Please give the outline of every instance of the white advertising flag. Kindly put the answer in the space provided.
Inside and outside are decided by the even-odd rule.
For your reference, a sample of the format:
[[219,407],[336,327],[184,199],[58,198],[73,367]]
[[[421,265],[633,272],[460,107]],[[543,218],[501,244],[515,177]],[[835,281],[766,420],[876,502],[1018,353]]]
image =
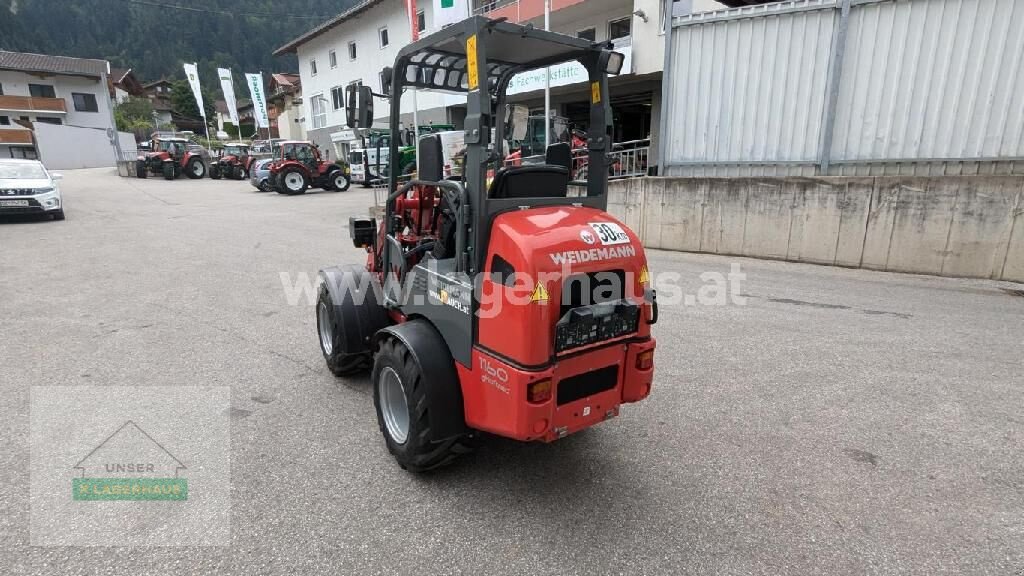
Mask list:
[[269,128],[270,126],[264,91],[262,74],[254,74],[246,73],[246,82],[249,88],[254,108],[254,114],[258,128]]
[[233,80],[231,71],[229,69],[219,68],[217,69],[226,105],[232,122],[236,127],[239,126],[239,122],[236,99],[233,87]]
[[194,95],[200,113],[205,120],[206,118],[204,104],[202,96],[198,74],[197,65],[194,63],[185,63],[184,66],[185,73]]
[[433,30],[438,30],[448,25],[454,24],[462,21],[469,17],[469,5],[468,0],[433,0]]

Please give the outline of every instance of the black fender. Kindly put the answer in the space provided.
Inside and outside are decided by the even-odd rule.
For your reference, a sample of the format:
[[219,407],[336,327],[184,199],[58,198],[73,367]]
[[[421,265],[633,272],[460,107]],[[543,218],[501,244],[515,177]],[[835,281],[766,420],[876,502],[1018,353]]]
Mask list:
[[391,322],[386,310],[377,298],[383,294],[376,276],[372,274],[363,267],[351,265],[350,266],[325,268],[319,271],[320,290],[327,290],[334,305],[332,313],[335,326],[342,327],[336,345],[342,354],[348,355],[371,354],[374,349],[373,336]]
[[426,319],[421,317],[399,324],[386,327],[376,333],[373,340],[375,351],[385,338],[392,337],[402,342],[409,351],[424,377],[423,384],[429,388],[426,395],[428,405],[428,414],[432,436],[431,441],[438,442],[463,435],[468,431],[465,423],[464,402],[460,382],[453,358],[440,332]]

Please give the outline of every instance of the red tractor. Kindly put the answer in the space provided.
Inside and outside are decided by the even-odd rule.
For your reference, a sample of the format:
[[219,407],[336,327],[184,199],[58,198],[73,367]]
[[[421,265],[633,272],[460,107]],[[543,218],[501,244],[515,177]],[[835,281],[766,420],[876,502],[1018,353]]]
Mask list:
[[317,147],[308,141],[285,141],[280,144],[278,160],[270,165],[270,187],[282,195],[300,195],[305,193],[308,188],[312,187],[330,191],[346,191],[350,185],[349,168],[323,160]]
[[162,174],[166,180],[172,180],[184,174],[193,179],[203,178],[207,172],[206,162],[201,155],[190,150],[190,141],[182,137],[153,135],[150,145],[150,151],[138,157],[136,165],[136,174],[138,178],[146,178],[150,174]]
[[[606,211],[611,124],[607,76],[621,70],[622,55],[590,41],[484,17],[471,17],[400,49],[394,68],[382,76],[391,79],[391,134],[399,131],[400,97],[406,87],[466,93],[465,164],[462,176],[445,178],[442,143],[437,134],[419,140],[419,179],[400,185],[393,173],[382,219],[352,217],[348,225],[354,246],[367,250],[366,266],[321,269],[316,310],[319,344],[329,369],[339,377],[370,370],[377,420],[387,448],[403,468],[419,473],[448,463],[467,450],[480,431],[523,441],[551,442],[618,416],[623,404],[644,400],[652,391],[655,342],[651,331],[659,313],[639,236]],[[506,167],[498,150],[506,132],[520,132],[504,99],[512,76],[567,61],[579,62],[587,71],[592,94],[587,161],[602,170],[591,170],[577,194],[569,195],[572,155],[568,142],[547,147],[543,163]],[[359,88],[357,125],[367,126],[370,90]],[[390,156],[397,157],[397,140],[392,140]]]
[[248,177],[248,173],[250,161],[250,148],[248,144],[240,142],[230,142],[226,143],[221,155],[217,161],[212,163],[210,167],[210,177],[213,179],[219,179],[223,177],[238,180],[243,180]]

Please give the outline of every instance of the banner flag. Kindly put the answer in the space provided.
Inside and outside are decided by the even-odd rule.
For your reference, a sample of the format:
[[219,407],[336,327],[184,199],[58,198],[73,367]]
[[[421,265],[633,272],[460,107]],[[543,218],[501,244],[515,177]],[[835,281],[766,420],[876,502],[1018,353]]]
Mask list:
[[232,72],[228,69],[218,68],[217,72],[220,80],[222,90],[227,108],[232,122],[236,127],[239,126],[239,122],[236,97],[234,92]]
[[194,95],[200,113],[204,120],[206,119],[205,111],[198,74],[197,65],[194,63],[185,63],[184,66],[185,73]]
[[255,74],[247,73],[245,75],[253,103],[256,122],[258,128],[270,128],[270,124],[269,119],[264,91],[262,73]]

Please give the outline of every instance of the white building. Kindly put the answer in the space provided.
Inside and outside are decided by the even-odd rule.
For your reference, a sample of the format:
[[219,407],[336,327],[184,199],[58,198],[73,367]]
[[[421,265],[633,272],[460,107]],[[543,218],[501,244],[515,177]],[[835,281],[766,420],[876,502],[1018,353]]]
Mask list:
[[[275,54],[296,53],[299,61],[308,137],[322,147],[333,148],[336,154],[347,155],[353,133],[345,127],[344,87],[355,82],[369,85],[376,93],[381,91],[380,70],[393,64],[399,48],[411,42],[411,31],[403,0],[366,0],[278,49]],[[660,0],[551,0],[551,30],[600,42],[612,41],[616,48],[629,56],[621,75],[610,80],[615,142],[650,140],[656,148],[664,48],[664,3]],[[551,68],[553,113],[567,118],[572,126],[586,130],[589,119],[589,92],[583,78],[575,79],[571,63]],[[419,124],[449,123],[461,128],[465,115],[465,96],[420,91],[416,94]],[[543,27],[544,0],[471,0],[472,13]],[[510,100],[528,104],[532,114],[543,114],[544,72],[538,71],[513,80]],[[723,7],[712,0],[676,0],[673,10],[676,15]],[[418,21],[424,35],[432,29],[432,2],[422,1]],[[386,100],[375,100],[376,125],[386,127],[388,111]],[[402,99],[402,123],[411,125],[412,99],[408,93]]]
[[36,143],[31,129],[37,124],[53,124],[98,129],[113,135],[114,123],[107,78],[109,67],[108,61],[0,51],[0,158],[37,158]]

